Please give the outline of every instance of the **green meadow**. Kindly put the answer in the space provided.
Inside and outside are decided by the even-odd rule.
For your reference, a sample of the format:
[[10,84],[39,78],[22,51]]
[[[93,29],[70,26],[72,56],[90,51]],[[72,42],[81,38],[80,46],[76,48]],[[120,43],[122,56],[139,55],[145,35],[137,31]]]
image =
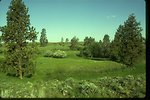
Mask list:
[[[0,98],[143,98],[147,97],[146,88],[146,47],[145,43],[147,42],[145,34],[144,17],[140,11],[142,11],[141,7],[144,6],[141,2],[133,3],[129,1],[125,2],[112,2],[108,4],[110,7],[106,6],[107,2],[95,0],[97,1],[95,3],[88,0],[83,3],[79,0],[74,2],[68,0],[64,2],[60,1],[50,0],[46,1],[42,0],[42,2],[39,1],[34,5],[31,0],[0,0],[3,10],[2,11],[2,20],[5,20],[0,25]],[[118,9],[119,5],[129,5],[134,3],[131,7],[127,6],[127,9]],[[126,14],[131,13],[127,19],[126,18]],[[61,37],[61,41],[57,40]],[[36,11],[42,11],[42,13]],[[74,34],[75,36],[71,39]],[[138,21],[136,19],[137,15]],[[102,40],[102,35],[104,36]],[[56,41],[58,42],[51,42]]]
[[[127,67],[124,65],[120,63],[115,62],[108,60],[93,60],[77,56],[78,52],[80,51],[71,51],[69,48],[69,44],[59,45],[59,43],[49,43],[47,46],[43,47],[38,46],[38,54],[36,58],[36,70],[34,75],[30,78],[24,77],[23,81],[16,77],[11,76],[7,76],[6,73],[0,72],[0,76],[1,82],[0,80],[1,97],[29,97],[33,98],[40,97],[64,97],[117,97],[144,97],[146,92],[145,88],[146,88],[145,81],[146,83],[145,76],[146,74],[145,55],[143,54],[136,65],[133,67]],[[103,85],[99,85],[98,84],[99,80],[105,78],[105,80],[103,80],[101,84],[106,84],[112,81],[116,78],[119,80],[118,77],[122,78],[122,83],[127,78],[129,78],[128,80],[127,86],[122,87],[123,90],[125,90],[125,94],[118,94],[118,90],[113,90],[113,87],[118,86],[119,86],[117,81],[114,81],[115,85],[115,86],[111,87],[103,86],[105,88],[103,92],[105,93],[103,94],[102,95],[102,91],[99,86]],[[43,56],[46,51],[48,51],[49,50],[62,50],[66,52],[67,56],[67,57],[63,58],[59,58],[45,57]],[[71,94],[64,95],[64,92],[59,91],[62,89],[62,88],[67,91],[71,91],[63,85],[63,84],[69,85],[74,90],[72,90]],[[25,93],[25,91],[31,92],[30,89],[37,90],[37,95],[36,92],[30,93],[32,96],[28,94]],[[134,93],[134,91],[135,91],[139,90],[139,86],[137,89],[136,84],[139,84],[141,88],[140,89],[139,93]],[[34,88],[28,88],[25,90],[20,90],[26,87],[27,87],[33,84]],[[77,84],[73,86],[70,85],[69,84],[71,83],[65,83],[68,79],[73,84]],[[47,90],[48,88],[53,87],[54,83],[57,88],[56,90],[56,88],[51,90],[52,89]],[[129,85],[131,84],[128,81],[133,81],[134,82],[131,88]],[[84,90],[82,94],[82,92],[78,90],[81,86]],[[39,89],[43,86],[45,86],[46,90],[41,90]],[[98,91],[98,93],[96,92],[88,92],[92,90],[93,89],[98,89],[93,91]],[[139,77],[142,77],[140,83],[137,81]],[[13,90],[14,91],[17,91],[21,94],[14,94]],[[3,56],[2,52],[0,56],[0,57],[2,61]],[[133,80],[132,78],[131,80],[129,76],[133,77]],[[123,88],[127,88],[128,86],[128,91],[127,90]],[[132,95],[127,95],[128,92]],[[108,90],[110,89],[110,93],[106,90]],[[132,88],[136,89],[133,91]],[[90,93],[86,95],[85,93]],[[17,85],[12,85],[12,84],[16,84]],[[24,85],[19,85],[19,84],[23,84]],[[46,85],[46,83],[48,84],[50,85]],[[61,88],[59,88],[59,84]],[[32,84],[27,84],[30,83]],[[41,86],[42,83],[43,85]],[[85,86],[87,85],[88,87]],[[40,92],[43,91],[42,93]],[[113,92],[114,94],[111,93]]]

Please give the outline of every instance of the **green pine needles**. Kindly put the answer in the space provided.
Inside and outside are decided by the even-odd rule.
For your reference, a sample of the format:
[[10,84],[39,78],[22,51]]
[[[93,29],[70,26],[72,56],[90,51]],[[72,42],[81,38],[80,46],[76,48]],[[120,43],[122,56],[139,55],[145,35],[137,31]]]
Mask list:
[[7,13],[7,25],[3,27],[2,28],[2,37],[6,48],[5,55],[5,59],[6,59],[4,63],[7,69],[7,73],[12,74],[12,72],[17,76],[21,79],[26,75],[28,76],[32,76],[34,72],[35,68],[35,63],[34,59],[36,47],[35,42],[36,37],[37,39],[37,32],[36,32],[34,27],[30,27],[30,21],[28,13],[28,9],[22,1],[23,0],[12,0]]
[[143,39],[141,34],[142,28],[140,27],[140,23],[137,22],[135,17],[134,14],[130,14],[132,15],[129,15],[128,19],[124,22],[124,25],[120,25],[115,35],[115,37],[112,43],[111,48],[113,48],[112,52],[112,56],[111,56],[112,58],[121,62],[129,66],[130,66],[134,65],[140,55],[142,54],[143,50]]
[[114,40],[110,42],[109,35],[105,34],[103,40],[103,41],[96,42],[93,37],[87,38],[89,37],[85,37],[84,42],[84,46],[81,51],[80,49],[80,56],[89,57],[93,59],[94,58],[111,58],[111,60],[119,62],[124,64],[128,66],[132,66],[136,63],[138,59],[141,55],[144,49],[144,40],[141,34],[142,28],[140,27],[140,23],[137,22],[135,17],[134,14],[130,14],[128,18],[124,23],[123,25],[120,25],[115,34]]
[[46,36],[46,29],[43,28],[41,33],[40,42],[40,46],[46,46],[48,44],[48,40]]

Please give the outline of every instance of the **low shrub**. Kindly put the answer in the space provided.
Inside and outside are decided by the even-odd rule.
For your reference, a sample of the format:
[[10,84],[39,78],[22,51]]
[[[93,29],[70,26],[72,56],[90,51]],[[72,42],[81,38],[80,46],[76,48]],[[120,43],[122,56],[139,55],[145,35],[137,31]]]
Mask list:
[[48,57],[59,58],[65,58],[67,55],[65,51],[63,51],[59,50],[55,51],[54,52],[49,50],[50,51],[46,51],[44,55],[44,57]]
[[116,97],[123,98],[128,97],[126,98],[133,97],[144,97],[146,93],[146,82],[145,75],[143,74],[141,75],[139,75],[135,77],[131,75],[128,75],[124,77],[104,77],[99,80],[99,87],[101,88],[105,88],[101,93],[102,97]]
[[46,51],[44,55],[44,57],[52,57],[53,56],[53,52],[49,50],[50,51]]
[[60,81],[56,79],[55,80],[45,81],[39,81],[39,80],[33,83],[31,82],[27,82],[21,83],[23,82],[17,83],[19,82],[14,83],[10,82],[1,82],[0,87],[0,98],[84,98],[91,98],[95,97],[106,98],[144,98],[146,93],[146,79],[145,74],[140,74],[142,75],[134,76],[130,75],[123,77],[103,77],[93,82],[85,80],[76,80],[72,78],[69,78],[63,81]]
[[53,55],[54,58],[64,58],[68,55],[65,53],[65,51],[58,50],[54,52]]
[[84,97],[97,97],[99,93],[99,90],[97,86],[93,83],[89,82],[85,80],[81,80],[83,81],[79,82],[78,88],[79,90],[78,89],[79,93],[79,96]]

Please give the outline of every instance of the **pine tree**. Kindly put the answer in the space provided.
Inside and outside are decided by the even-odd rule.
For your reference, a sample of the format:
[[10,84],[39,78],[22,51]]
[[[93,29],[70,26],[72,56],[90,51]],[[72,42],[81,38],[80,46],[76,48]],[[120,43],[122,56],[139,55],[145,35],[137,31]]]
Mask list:
[[95,39],[91,37],[87,38],[89,37],[85,37],[84,42],[84,46],[88,46],[92,44],[94,41],[95,43]]
[[62,36],[61,40],[60,45],[64,46],[64,40]]
[[77,50],[78,48],[78,43],[79,39],[75,36],[71,39],[71,43],[70,48],[72,50]]
[[143,48],[142,41],[142,37],[141,33],[142,29],[140,26],[140,23],[136,21],[136,19],[134,15],[135,14],[131,14],[128,18],[124,23],[124,25],[122,33],[122,38],[121,43],[122,43],[120,48],[121,50],[121,62],[122,62],[127,65],[130,66],[131,66],[136,62],[137,58],[141,55]]
[[109,35],[107,34],[105,34],[103,39],[102,46],[103,57],[108,58],[110,55],[110,42]]
[[63,36],[61,39],[62,44],[64,41]]
[[110,53],[110,58],[115,61],[120,61],[120,56],[121,50],[120,52],[121,44],[121,40],[122,36],[120,35],[122,35],[123,27],[122,25],[119,25],[119,28],[118,28],[116,33],[115,34],[114,39],[111,43],[110,47],[110,51],[111,55]]
[[91,51],[92,57],[97,58],[103,57],[102,56],[102,47],[100,42],[93,42],[93,44],[91,46]]
[[40,42],[41,47],[42,46],[46,46],[48,44],[48,40],[46,36],[46,30],[47,29],[43,28],[41,33]]
[[6,61],[5,60],[5,65],[7,68],[7,73],[12,73],[12,72],[16,74],[17,77],[18,75],[21,80],[25,74],[27,75],[31,75],[34,73],[35,69],[35,63],[34,59],[36,46],[35,45],[35,41],[37,33],[33,27],[30,27],[30,21],[28,13],[28,9],[22,1],[23,0],[12,0],[7,13],[7,25],[3,27],[2,28],[2,36],[6,49],[5,57]]
[[92,52],[93,48],[92,46],[95,41],[95,39],[91,37],[87,38],[89,37],[85,37],[84,41],[84,45],[83,43],[84,47],[82,51],[80,51],[84,54],[81,54],[87,57],[92,57],[93,55],[92,56],[93,50]]
[[124,23],[124,25],[120,25],[115,35],[114,41],[113,42],[111,46],[112,49],[113,47],[113,50],[111,50],[111,57],[116,57],[114,58],[125,64],[129,66],[130,66],[134,65],[138,58],[141,54],[143,50],[143,39],[141,34],[142,28],[140,27],[140,23],[136,21],[136,19],[134,15],[135,14],[131,14],[131,16],[130,14],[128,18]]
[[69,39],[67,37],[65,42],[68,43],[69,41]]

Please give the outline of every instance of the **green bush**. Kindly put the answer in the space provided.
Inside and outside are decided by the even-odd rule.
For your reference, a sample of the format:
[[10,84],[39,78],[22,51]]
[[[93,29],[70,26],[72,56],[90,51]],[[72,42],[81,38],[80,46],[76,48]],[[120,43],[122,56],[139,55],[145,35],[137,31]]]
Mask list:
[[134,98],[132,97],[139,98],[144,98],[146,93],[146,79],[145,74],[140,74],[142,75],[134,76],[130,75],[123,77],[103,77],[101,78],[97,81],[92,82],[85,80],[76,80],[72,78],[69,78],[63,81],[56,80],[44,81],[38,81],[33,83],[31,82],[22,82],[18,83],[6,82],[1,82],[0,87],[0,97],[3,98],[82,98],[80,97],[89,98],[95,97],[106,98]]
[[67,57],[67,55],[65,51],[58,50],[54,51],[55,52],[48,50],[50,51],[46,51],[44,55],[44,57],[48,57],[59,58],[63,58]]
[[104,89],[101,92],[102,97],[118,97],[122,98],[127,97],[127,98],[132,97],[144,97],[146,93],[146,81],[144,73],[143,75],[138,75],[137,77],[131,76],[133,75],[128,75],[124,77],[104,77],[99,80],[99,84],[100,88],[106,88]]
[[53,56],[53,52],[49,50],[50,51],[46,51],[44,55],[44,57],[52,57]]
[[79,90],[79,96],[84,97],[97,97],[99,93],[98,87],[93,83],[87,82],[86,80],[82,80],[84,81],[79,82],[78,90],[79,88],[78,92]]

